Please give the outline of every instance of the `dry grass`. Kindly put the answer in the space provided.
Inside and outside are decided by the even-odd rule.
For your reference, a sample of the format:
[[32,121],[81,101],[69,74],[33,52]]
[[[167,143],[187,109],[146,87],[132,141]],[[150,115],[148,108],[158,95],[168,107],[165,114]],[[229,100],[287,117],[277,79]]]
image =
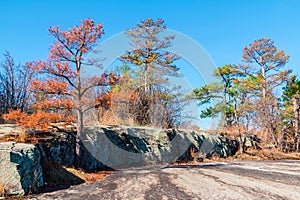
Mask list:
[[24,143],[28,141],[28,133],[24,131],[20,132],[17,134],[17,141],[15,142],[20,142]]
[[51,136],[51,134],[49,133],[30,134],[28,134],[25,132],[10,132],[10,133],[0,137],[0,142],[18,142],[23,143],[36,144],[40,141],[41,141],[45,140]]
[[300,153],[292,152],[294,153],[284,153],[278,150],[278,149],[272,148],[274,149],[261,149],[259,150],[255,149],[251,149],[247,150],[247,153],[242,153],[244,154],[238,153],[232,157],[222,158],[216,156],[211,158],[212,159],[204,159],[205,164],[206,163],[217,162],[230,162],[234,161],[251,160],[300,160]]
[[127,121],[123,123],[126,125],[129,126],[133,126],[137,123],[135,121],[132,117],[128,117]]
[[85,182],[92,182],[103,179],[104,178],[108,175],[113,173],[113,171],[101,171],[92,173],[88,173],[83,171],[79,169],[72,168],[68,168],[64,167],[67,171],[78,177],[84,181]]
[[121,117],[117,115],[117,114],[110,110],[108,110],[101,114],[101,116],[98,120],[100,124],[105,125],[121,125],[132,126],[136,126],[136,122],[135,121],[132,117],[128,116],[124,119]]
[[269,149],[264,148],[266,149],[256,150],[248,150],[249,155],[253,156],[254,157],[258,157],[262,159],[263,160],[300,160],[300,153],[295,152],[287,153],[282,152],[275,148]]
[[99,123],[106,125],[117,125],[122,124],[122,119],[121,119],[117,116],[115,116],[113,112],[110,110],[104,112],[99,120]]
[[5,190],[4,186],[0,184],[0,197],[4,197],[5,195]]
[[9,133],[5,134],[6,135],[0,137],[0,141],[3,142],[11,142],[9,141],[16,142],[20,142],[24,143],[28,142],[28,137],[29,137],[27,133],[23,131],[10,131]]

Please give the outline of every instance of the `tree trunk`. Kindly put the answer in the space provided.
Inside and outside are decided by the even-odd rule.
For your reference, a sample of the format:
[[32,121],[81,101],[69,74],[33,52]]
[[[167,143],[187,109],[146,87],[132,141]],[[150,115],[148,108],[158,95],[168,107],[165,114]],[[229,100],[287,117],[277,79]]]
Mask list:
[[76,76],[77,88],[77,93],[78,91],[77,98],[78,103],[77,114],[77,132],[75,140],[75,152],[74,159],[75,165],[76,167],[80,167],[81,164],[80,163],[82,151],[82,144],[81,140],[83,128],[83,102],[81,101],[82,99],[82,94],[81,72],[80,70],[81,66],[80,60],[75,59],[77,60],[76,65],[76,70],[77,78]]
[[81,140],[83,128],[83,112],[79,110],[78,109],[77,124],[77,132],[75,142],[76,142],[75,149],[75,154],[74,158],[75,164],[76,167],[80,167],[80,163],[82,151],[82,144]]
[[262,96],[265,100],[266,96],[266,79],[265,72],[265,68],[266,67],[262,66],[262,73],[263,81],[262,85],[263,83],[262,88]]
[[299,96],[295,96],[293,99],[294,107],[294,118],[295,118],[294,122],[295,134],[294,139],[294,143],[296,151],[299,151],[300,149],[300,131],[299,127],[300,123],[300,118],[299,120],[300,116],[299,111],[300,111],[299,106]]
[[276,129],[271,123],[271,127],[269,129],[270,132],[273,140],[276,146],[277,148],[279,144],[278,139],[276,135]]
[[240,125],[239,120],[237,109],[237,103],[235,103],[234,106],[234,119],[238,129],[238,134],[240,142],[240,153],[242,154],[246,152],[245,146],[246,136],[247,135],[243,134],[244,138],[244,141],[243,139]]
[[148,63],[147,65],[146,63],[144,74],[144,90],[145,96],[148,92],[148,86],[149,88],[148,83],[148,77],[149,79],[148,75],[149,71],[148,73],[149,67]]

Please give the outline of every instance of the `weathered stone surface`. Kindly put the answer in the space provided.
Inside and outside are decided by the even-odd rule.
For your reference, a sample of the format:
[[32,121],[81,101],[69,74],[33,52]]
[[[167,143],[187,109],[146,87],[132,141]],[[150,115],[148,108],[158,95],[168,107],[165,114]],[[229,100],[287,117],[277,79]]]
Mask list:
[[21,128],[14,124],[0,124],[0,137],[1,137],[11,134],[11,132],[21,132],[22,130]]
[[190,147],[194,147],[194,151],[208,158],[216,155],[222,157],[226,157],[234,155],[238,148],[238,141],[227,138],[223,135],[183,130],[168,130],[140,127],[127,127],[123,126],[113,127],[88,127],[85,129],[85,133],[82,139],[85,149],[85,151],[89,151],[89,155],[82,158],[82,163],[91,163],[89,156],[93,156],[99,162],[107,166],[114,168],[123,168],[157,164],[165,164],[180,160],[187,161],[191,159]]
[[35,192],[39,187],[43,186],[42,168],[40,164],[41,155],[39,150],[35,146],[31,144],[27,144],[10,142],[0,142],[0,183],[4,188],[6,195],[21,195],[26,194],[30,192]]
[[257,135],[246,133],[248,134],[246,134],[242,137],[242,141],[243,141],[246,148],[253,148],[257,149],[260,148],[259,145],[261,141],[257,136]]
[[73,166],[74,164],[78,167],[91,171],[110,167],[115,169],[160,164],[166,164],[177,161],[188,161],[195,158],[191,155],[190,148],[192,147],[194,152],[199,154],[199,161],[201,158],[209,158],[215,155],[222,157],[226,157],[234,155],[238,147],[238,142],[230,139],[223,135],[183,130],[162,129],[143,127],[109,126],[93,126],[84,128],[84,133],[81,138],[83,145],[81,149],[80,157],[75,158],[74,153],[75,145],[75,141],[72,135],[61,134],[59,137],[53,138],[40,145],[45,158],[65,166]]
[[75,144],[75,138],[70,134],[61,133],[55,137],[51,138],[44,142],[38,144],[44,155],[43,155],[46,160],[52,161],[65,166],[73,166],[75,157],[74,158]]
[[133,199],[137,200],[152,199],[182,199],[186,200],[195,199],[249,199],[281,199],[296,200],[300,199],[300,161],[241,161],[243,162],[219,163],[210,163],[198,165],[180,165],[151,167],[118,171],[108,176],[104,179],[91,183],[86,183],[66,189],[31,197],[32,200],[40,200],[61,199],[65,200],[98,199]]

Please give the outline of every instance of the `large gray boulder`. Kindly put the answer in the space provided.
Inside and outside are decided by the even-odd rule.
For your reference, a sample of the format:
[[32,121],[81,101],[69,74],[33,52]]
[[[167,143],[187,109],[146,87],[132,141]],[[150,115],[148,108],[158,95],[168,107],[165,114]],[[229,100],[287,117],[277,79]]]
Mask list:
[[73,135],[77,133],[64,133],[50,139],[43,143],[39,144],[45,157],[48,161],[52,161],[65,166],[70,166],[74,165],[88,171],[93,171],[109,167],[115,169],[161,164],[167,164],[176,162],[196,160],[201,160],[215,156],[226,157],[234,155],[238,148],[238,142],[223,135],[185,130],[171,129],[165,129],[146,127],[110,126],[92,126],[84,128],[84,133],[81,138],[82,144],[80,151],[80,156],[74,156],[75,140]]
[[43,183],[42,168],[40,163],[41,157],[40,151],[33,145],[29,144],[10,142],[0,142],[0,184],[4,189],[6,195],[22,195],[37,191],[39,187],[43,186],[44,182]]
[[[82,141],[84,145],[84,150],[90,152],[82,157],[82,163],[90,163],[86,166],[100,166],[93,164],[92,160],[102,163],[107,166],[117,169],[120,168],[135,167],[156,164],[166,164],[178,161],[188,161],[194,158],[190,150],[192,147],[194,152],[204,156],[205,158],[209,158],[213,156],[226,157],[234,155],[238,149],[238,142],[220,134],[213,134],[202,132],[197,132],[185,130],[159,129],[143,127],[129,127],[123,126],[107,127],[95,126],[86,128]],[[93,159],[88,158],[92,156]]]

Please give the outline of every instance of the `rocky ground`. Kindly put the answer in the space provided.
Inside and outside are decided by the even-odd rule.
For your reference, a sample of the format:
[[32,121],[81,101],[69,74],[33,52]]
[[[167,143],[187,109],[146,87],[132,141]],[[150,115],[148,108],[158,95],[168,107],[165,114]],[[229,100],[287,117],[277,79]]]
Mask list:
[[300,199],[300,161],[239,161],[241,162],[221,163],[212,163],[197,165],[189,165],[167,166],[122,170],[114,173],[101,180],[91,183],[86,183],[79,185],[70,187],[69,189],[39,195],[30,197],[30,199],[114,199],[211,199]]
[[12,132],[16,132],[21,130],[20,128],[15,125],[11,124],[0,124],[0,137],[4,137],[6,135],[10,134]]

